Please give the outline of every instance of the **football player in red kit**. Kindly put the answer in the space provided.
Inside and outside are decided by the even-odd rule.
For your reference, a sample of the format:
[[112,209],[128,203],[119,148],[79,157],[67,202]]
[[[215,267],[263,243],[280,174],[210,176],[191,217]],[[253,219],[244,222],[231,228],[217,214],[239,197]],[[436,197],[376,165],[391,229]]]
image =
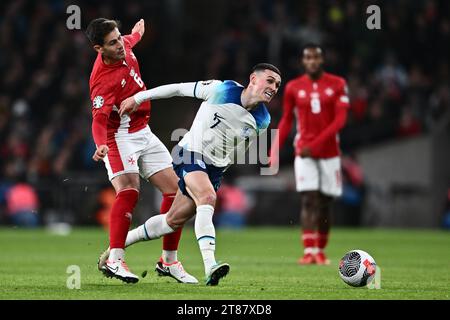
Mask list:
[[[119,115],[118,108],[123,100],[147,88],[142,80],[137,59],[132,49],[140,40],[145,30],[144,19],[139,20],[133,28],[131,34],[122,36],[119,30],[118,22],[102,18],[92,20],[85,31],[94,48],[98,52],[90,78],[90,95],[92,102],[92,133],[97,148],[93,156],[94,161],[103,160],[110,180],[116,192],[116,198],[110,213],[110,247],[99,259],[98,267],[106,276],[115,277],[123,281],[134,283],[138,281],[138,277],[129,271],[124,258],[124,250],[134,208],[139,198],[140,176],[151,183],[162,192],[163,196],[160,213],[166,213],[171,206],[178,187],[178,179],[172,167],[172,159],[170,153],[160,140],[151,131],[148,125],[151,107],[150,102],[143,103],[137,111],[132,114]],[[198,283],[197,279],[185,272],[177,257],[177,249],[182,232],[175,232],[165,236],[163,240],[163,253],[155,269],[161,275],[170,276],[183,283]]]
[[296,119],[297,131],[294,142],[295,152],[295,170],[296,188],[301,196],[301,223],[303,231],[302,238],[304,249],[304,255],[297,262],[302,265],[309,264],[330,264],[324,252],[329,237],[330,225],[331,205],[333,198],[340,196],[342,192],[341,165],[338,132],[345,125],[349,103],[346,81],[340,77],[323,71],[323,52],[320,46],[312,44],[304,47],[302,54],[302,61],[306,73],[288,82],[285,87],[283,101],[283,113],[278,128],[278,132],[271,150],[271,166],[278,167],[278,153],[291,131],[294,114]]

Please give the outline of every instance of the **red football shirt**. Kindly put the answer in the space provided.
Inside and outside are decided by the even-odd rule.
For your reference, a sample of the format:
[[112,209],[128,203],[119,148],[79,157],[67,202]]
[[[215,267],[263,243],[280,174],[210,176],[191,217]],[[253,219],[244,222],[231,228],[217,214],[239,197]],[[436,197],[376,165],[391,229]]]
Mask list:
[[330,158],[340,155],[338,136],[338,131],[342,128],[345,123],[347,110],[349,106],[349,101],[346,82],[343,78],[327,73],[323,73],[319,79],[313,80],[307,75],[303,75],[288,82],[285,88],[283,100],[283,115],[279,125],[279,143],[281,147],[289,134],[292,124],[293,116],[296,115],[297,133],[294,143],[296,155],[299,155],[303,147],[310,147],[313,158]]
[[[135,44],[140,41],[141,36],[137,32],[133,34],[124,36],[125,59],[110,65],[105,64],[100,53],[97,56],[90,78],[90,95],[92,103],[93,125],[93,135],[96,145],[109,144],[113,143],[115,132],[125,132],[130,133],[138,131],[144,128],[149,123],[151,105],[149,101],[143,103],[139,106],[138,110],[130,115],[124,115],[121,119],[118,113],[118,109],[122,101],[140,91],[146,90],[146,87],[141,78],[138,62],[132,50]],[[108,130],[99,130],[94,128],[97,123],[97,128],[104,127],[105,115],[107,118],[106,125]]]

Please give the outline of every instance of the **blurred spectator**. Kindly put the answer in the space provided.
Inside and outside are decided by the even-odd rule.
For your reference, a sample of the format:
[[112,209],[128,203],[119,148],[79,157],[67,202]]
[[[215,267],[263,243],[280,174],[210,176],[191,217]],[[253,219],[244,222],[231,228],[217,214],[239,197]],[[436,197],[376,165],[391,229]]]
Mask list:
[[352,122],[361,122],[365,119],[367,115],[368,101],[368,92],[367,88],[358,79],[354,78],[349,78],[349,85],[353,88],[350,94],[351,108],[351,112],[350,114],[352,118],[347,122],[355,121]]
[[34,188],[30,185],[20,181],[19,183],[12,185],[6,193],[6,197],[7,213],[12,223],[17,226],[30,227],[37,227],[39,224],[38,210],[39,204],[38,196]]
[[421,133],[422,131],[422,127],[420,122],[418,118],[415,116],[410,108],[406,106],[402,110],[399,127],[398,126],[397,135],[400,137],[409,137],[414,136]]
[[408,85],[408,76],[402,65],[398,62],[396,56],[391,52],[386,54],[384,59],[384,63],[376,73],[376,77],[380,84],[386,92],[388,97],[393,100],[400,100],[402,93]]
[[218,228],[225,227],[238,229],[245,226],[248,212],[248,200],[244,191],[238,187],[234,185],[223,183],[217,193],[218,209],[214,216],[214,223]]
[[342,172],[343,194],[338,200],[337,206],[342,210],[338,211],[345,213],[345,216],[339,217],[339,223],[350,226],[350,225],[355,226],[360,225],[361,218],[365,194],[365,186],[363,173],[360,165],[355,157],[351,155],[343,155],[342,160]]
[[435,126],[442,119],[448,118],[450,114],[450,87],[449,83],[441,83],[432,93],[429,99],[429,110],[427,118],[427,125],[431,128]]

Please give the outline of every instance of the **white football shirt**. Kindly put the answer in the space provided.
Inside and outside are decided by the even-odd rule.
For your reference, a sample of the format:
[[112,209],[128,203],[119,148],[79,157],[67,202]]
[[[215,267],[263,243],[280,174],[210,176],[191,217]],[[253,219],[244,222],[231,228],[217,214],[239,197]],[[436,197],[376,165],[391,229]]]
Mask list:
[[185,149],[202,154],[216,167],[228,167],[232,162],[232,158],[236,149],[246,150],[242,146],[246,143],[262,133],[268,128],[270,121],[270,114],[262,102],[249,112],[242,106],[241,97],[244,87],[237,82],[229,80],[224,81],[210,80],[188,83],[184,83],[161,86],[135,95],[135,100],[139,103],[148,99],[168,98],[174,96],[189,96],[203,100],[190,129],[178,144]]

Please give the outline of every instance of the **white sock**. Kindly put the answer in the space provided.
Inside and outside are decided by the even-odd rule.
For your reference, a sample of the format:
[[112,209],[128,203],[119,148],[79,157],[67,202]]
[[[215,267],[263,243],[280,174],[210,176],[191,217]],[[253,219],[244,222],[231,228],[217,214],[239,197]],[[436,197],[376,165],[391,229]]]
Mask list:
[[157,239],[166,234],[174,232],[174,231],[167,223],[166,218],[166,214],[160,214],[154,216],[150,218],[142,225],[128,232],[125,245],[126,247],[140,241],[145,241]]
[[137,242],[148,240],[145,233],[144,225],[141,225],[132,230],[131,230],[128,232],[125,244],[125,247],[127,247]]
[[205,274],[207,275],[212,266],[216,265],[215,254],[215,229],[213,224],[212,219],[214,212],[214,208],[210,205],[201,205],[196,208],[195,228],[195,232],[196,236],[203,259],[205,270]]
[[171,264],[177,261],[177,251],[175,250],[163,250],[162,252],[162,256],[163,262],[167,264]]
[[120,260],[124,260],[125,250],[120,248],[114,248],[110,250],[109,260],[113,262],[114,262],[120,259]]
[[143,226],[146,233],[146,238],[149,240],[157,239],[166,234],[174,232],[174,228],[173,230],[167,223],[166,218],[167,214],[159,214],[152,217],[145,222]]

